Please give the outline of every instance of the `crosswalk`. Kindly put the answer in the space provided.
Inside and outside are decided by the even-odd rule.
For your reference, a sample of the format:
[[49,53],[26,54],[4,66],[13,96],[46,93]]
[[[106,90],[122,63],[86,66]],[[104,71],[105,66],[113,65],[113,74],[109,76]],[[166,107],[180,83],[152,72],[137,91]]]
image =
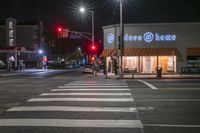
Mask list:
[[[50,130],[51,133],[54,132],[62,133],[71,132],[80,133],[84,132],[97,133],[101,132],[106,133],[131,133],[129,132],[139,133],[143,132],[143,125],[138,116],[137,109],[134,104],[134,100],[127,85],[124,81],[117,80],[101,81],[93,80],[88,81],[87,80],[83,81],[76,81],[69,84],[64,84],[63,86],[59,86],[55,89],[53,89],[49,92],[41,94],[34,98],[27,100],[27,102],[20,106],[13,107],[7,110],[0,118],[0,132],[13,133],[21,133],[25,131],[31,133],[35,132],[40,133],[46,132]],[[13,127],[16,130],[12,130]]]

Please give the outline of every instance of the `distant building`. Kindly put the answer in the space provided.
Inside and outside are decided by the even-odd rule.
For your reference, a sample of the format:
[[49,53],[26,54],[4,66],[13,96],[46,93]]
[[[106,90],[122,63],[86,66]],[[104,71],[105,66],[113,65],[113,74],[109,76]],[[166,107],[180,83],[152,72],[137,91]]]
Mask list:
[[14,63],[14,67],[17,68],[22,62],[25,67],[37,67],[37,66],[39,59],[37,52],[36,52],[38,48],[43,47],[44,47],[43,24],[42,22],[31,22],[21,23],[16,20],[12,18],[9,18],[5,20],[6,21],[0,23],[0,61],[6,63],[4,64],[8,65],[9,59],[12,59]]
[[162,23],[140,24],[124,24],[124,33],[123,38],[120,39],[123,40],[122,58],[117,57],[121,57],[121,55],[119,52],[119,41],[118,43],[119,35],[119,25],[112,25],[103,27],[104,35],[104,51],[102,52],[102,56],[106,57],[107,71],[114,72],[113,63],[116,60],[121,62],[121,58],[122,60],[122,67],[123,71],[130,70],[134,70],[139,73],[156,73],[156,69],[159,67],[162,67],[163,73],[178,73],[182,71],[189,71],[190,68],[196,68],[190,71],[196,71],[200,72],[200,23],[196,23]]

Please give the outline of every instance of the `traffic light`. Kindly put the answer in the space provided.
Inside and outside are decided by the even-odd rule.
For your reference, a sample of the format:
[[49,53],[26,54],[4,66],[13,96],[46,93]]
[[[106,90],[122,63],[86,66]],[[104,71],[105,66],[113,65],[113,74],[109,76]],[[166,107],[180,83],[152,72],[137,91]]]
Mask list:
[[63,28],[62,27],[58,27],[57,30],[60,34],[63,30]]
[[118,36],[118,49],[121,49],[121,36]]
[[96,53],[97,52],[97,48],[96,45],[92,45],[90,46],[90,50],[92,53]]
[[56,28],[58,38],[61,38],[63,33],[63,27],[59,26],[58,28],[57,26],[57,30]]
[[48,61],[47,56],[43,56],[43,62],[47,62]]
[[94,45],[92,45],[91,48],[92,51],[95,51],[96,50],[96,46]]
[[91,61],[95,61],[95,57],[93,55],[91,59],[93,60]]

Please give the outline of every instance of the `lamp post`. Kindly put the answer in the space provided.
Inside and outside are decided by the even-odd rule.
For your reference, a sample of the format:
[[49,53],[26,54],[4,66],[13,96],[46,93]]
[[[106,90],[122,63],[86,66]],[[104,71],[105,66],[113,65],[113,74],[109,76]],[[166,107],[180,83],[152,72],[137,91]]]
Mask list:
[[122,78],[123,76],[123,69],[122,71],[123,66],[122,68],[123,62],[123,38],[124,40],[123,35],[123,25],[122,27],[123,23],[122,19],[123,21],[122,8],[122,0],[119,0],[120,4],[120,25],[119,30],[120,42],[119,40],[120,49],[118,49],[119,51],[118,59],[118,63],[119,77]]
[[[90,10],[88,10],[88,11],[92,17],[92,40],[91,38],[92,42],[92,45],[94,45],[95,36],[94,35],[94,12]],[[80,12],[83,13],[87,10],[83,7],[80,7]]]
[[[92,41],[92,47],[94,47],[94,44],[95,44],[94,41],[95,41],[95,35],[94,35],[94,12],[90,10],[88,10],[88,11],[92,18],[92,38],[91,41]],[[80,7],[80,11],[81,13],[85,13],[86,9],[84,7]],[[97,55],[96,55],[96,59],[97,59]],[[87,57],[88,58],[88,57]],[[87,60],[88,60],[88,59]]]

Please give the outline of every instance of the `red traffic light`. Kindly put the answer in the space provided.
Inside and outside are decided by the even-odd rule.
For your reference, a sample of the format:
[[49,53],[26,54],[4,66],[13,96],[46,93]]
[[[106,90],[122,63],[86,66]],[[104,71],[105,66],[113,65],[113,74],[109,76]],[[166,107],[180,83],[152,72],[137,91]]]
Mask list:
[[47,56],[43,56],[43,62],[47,62],[48,61]]
[[92,61],[95,61],[95,57],[92,57]]
[[96,50],[96,46],[94,45],[92,45],[91,48],[94,52]]
[[58,32],[62,32],[63,30],[63,28],[62,27],[58,27],[57,30]]

